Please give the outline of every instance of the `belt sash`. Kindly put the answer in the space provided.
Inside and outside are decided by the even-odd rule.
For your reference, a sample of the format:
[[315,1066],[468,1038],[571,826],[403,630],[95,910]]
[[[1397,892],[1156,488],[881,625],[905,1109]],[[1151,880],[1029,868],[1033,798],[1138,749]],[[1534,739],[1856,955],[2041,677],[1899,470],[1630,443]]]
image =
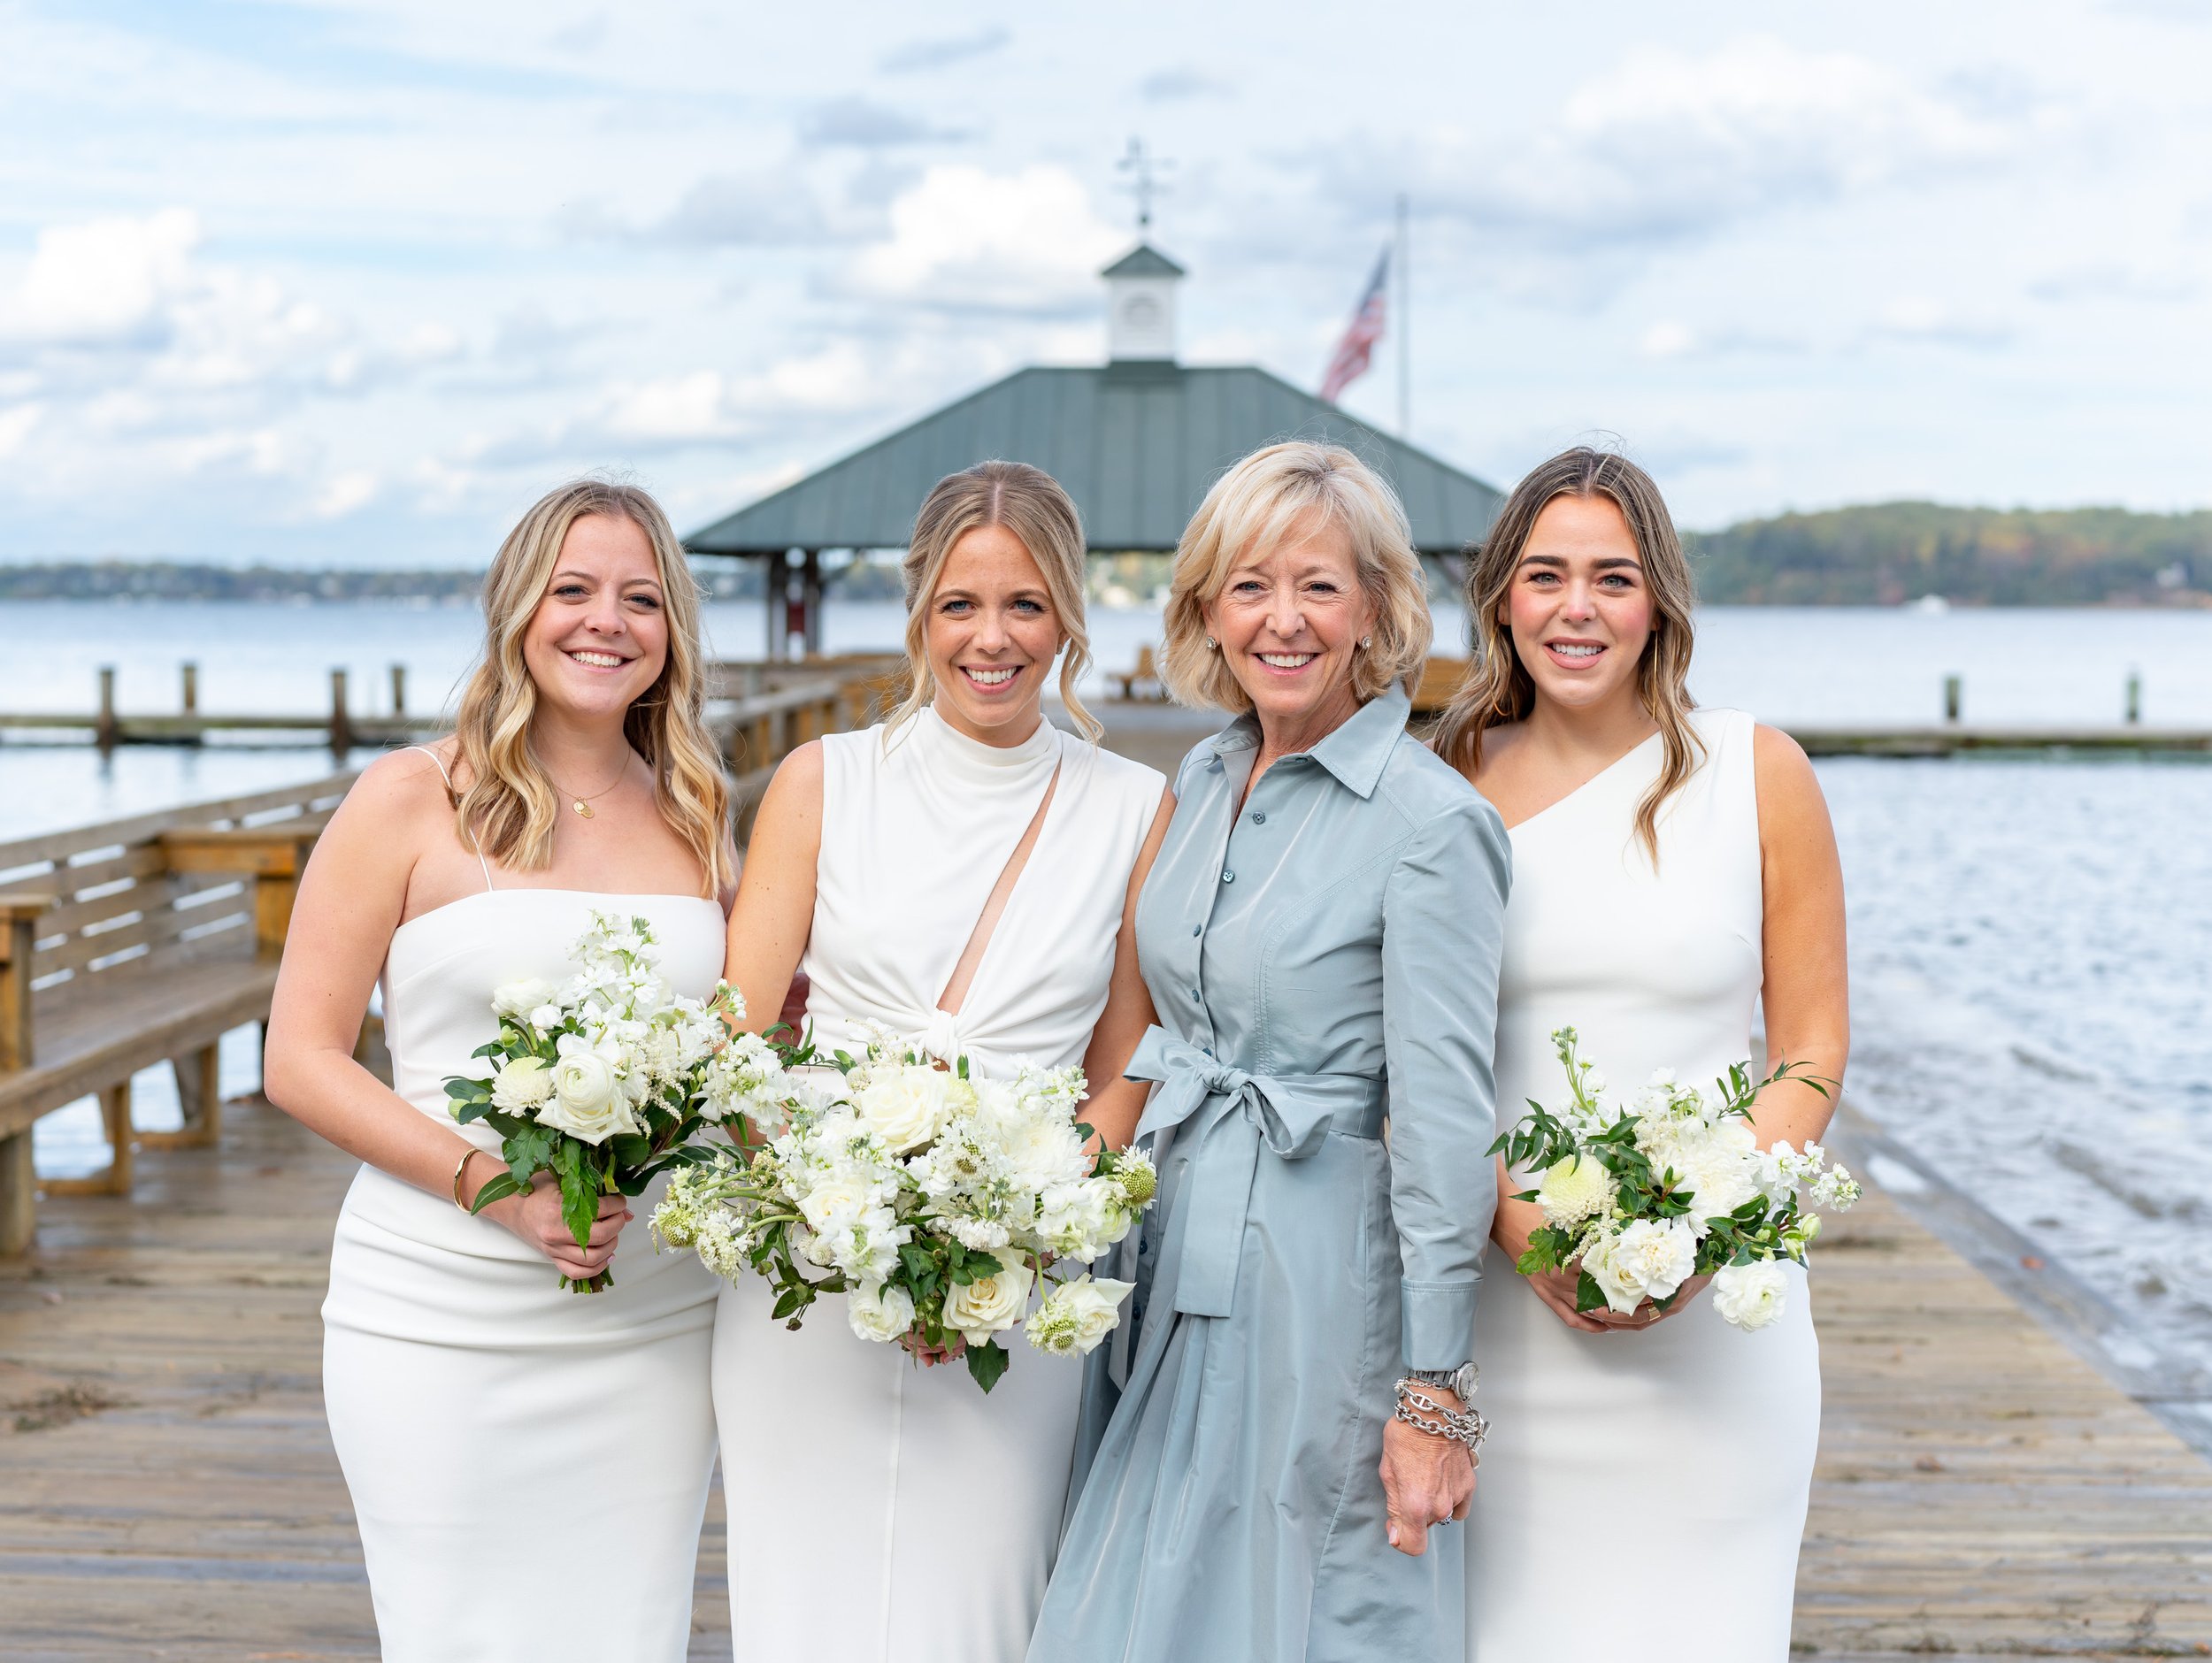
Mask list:
[[1370,1139],[1380,1137],[1387,1107],[1383,1081],[1360,1075],[1258,1076],[1221,1061],[1156,1025],[1148,1031],[1124,1073],[1126,1077],[1160,1083],[1134,1133],[1139,1140],[1172,1128],[1195,1140],[1177,1206],[1182,1216],[1180,1268],[1171,1307],[1186,1314],[1222,1317],[1230,1315],[1261,1146],[1284,1160],[1305,1160],[1318,1152],[1331,1130]]

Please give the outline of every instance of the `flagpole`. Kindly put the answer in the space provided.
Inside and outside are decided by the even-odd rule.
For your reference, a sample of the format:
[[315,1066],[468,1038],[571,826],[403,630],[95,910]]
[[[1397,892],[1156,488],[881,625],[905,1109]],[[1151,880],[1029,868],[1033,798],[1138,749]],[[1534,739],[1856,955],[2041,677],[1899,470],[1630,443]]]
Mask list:
[[1396,261],[1399,295],[1397,326],[1399,353],[1398,380],[1400,438],[1410,441],[1409,264],[1409,210],[1407,195],[1400,193],[1396,199]]

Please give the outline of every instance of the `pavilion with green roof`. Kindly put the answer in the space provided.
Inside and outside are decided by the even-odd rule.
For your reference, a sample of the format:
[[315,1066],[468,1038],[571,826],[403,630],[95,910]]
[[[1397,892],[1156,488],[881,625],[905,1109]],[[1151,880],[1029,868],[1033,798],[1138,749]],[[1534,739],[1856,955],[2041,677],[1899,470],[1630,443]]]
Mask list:
[[1171,551],[1210,484],[1237,459],[1266,444],[1290,438],[1320,439],[1352,448],[1391,483],[1406,507],[1417,545],[1425,554],[1455,554],[1486,533],[1502,499],[1494,487],[1256,366],[1186,366],[1176,359],[1175,289],[1184,270],[1146,243],[1104,270],[1110,301],[1110,361],[1102,366],[1022,368],[691,533],[684,542],[693,555],[759,556],[768,561],[771,655],[783,656],[795,635],[810,652],[820,650],[821,551],[904,548],[919,503],[942,476],[991,457],[1027,462],[1055,476],[1077,502],[1092,553]]

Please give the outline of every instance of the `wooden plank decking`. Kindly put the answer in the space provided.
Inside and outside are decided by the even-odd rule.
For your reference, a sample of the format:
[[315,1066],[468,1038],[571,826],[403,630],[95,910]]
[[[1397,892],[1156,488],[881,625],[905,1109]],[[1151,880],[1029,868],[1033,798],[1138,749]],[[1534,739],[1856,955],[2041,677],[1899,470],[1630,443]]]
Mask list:
[[[264,1103],[234,1106],[220,1148],[155,1152],[142,1158],[135,1198],[59,1198],[47,1204],[35,1251],[0,1273],[0,1659],[373,1658],[374,1633],[349,1507],[321,1416],[319,1314],[330,1228],[353,1164]],[[1879,1192],[1832,1230],[1817,1284],[1827,1407],[1820,1468],[1799,1588],[1798,1652],[1826,1659],[2212,1655],[2212,1469]],[[727,1658],[718,1501],[701,1549],[695,1658]]]

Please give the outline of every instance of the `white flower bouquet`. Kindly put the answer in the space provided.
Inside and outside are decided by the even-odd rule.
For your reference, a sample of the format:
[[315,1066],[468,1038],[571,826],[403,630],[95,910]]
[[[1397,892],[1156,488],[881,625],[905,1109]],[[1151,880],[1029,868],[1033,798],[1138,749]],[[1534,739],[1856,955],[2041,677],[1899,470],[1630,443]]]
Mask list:
[[1630,1314],[1647,1299],[1664,1311],[1693,1276],[1711,1274],[1716,1307],[1724,1320],[1746,1330],[1763,1327],[1783,1314],[1786,1289],[1780,1261],[1804,1262],[1822,1221],[1805,1203],[1842,1210],[1857,1199],[1860,1186],[1815,1143],[1758,1149],[1749,1122],[1756,1095],[1766,1084],[1790,1078],[1827,1094],[1828,1084],[1786,1062],[1755,1084],[1746,1063],[1733,1066],[1711,1095],[1678,1082],[1670,1070],[1656,1072],[1624,1111],[1607,1103],[1605,1080],[1578,1053],[1578,1035],[1569,1026],[1552,1034],[1570,1084],[1571,1104],[1556,1116],[1532,1100],[1531,1113],[1492,1146],[1513,1168],[1540,1173],[1536,1186],[1516,1198],[1538,1203],[1545,1215],[1516,1268],[1525,1276],[1579,1265],[1576,1308]]
[[[913,1042],[880,1033],[860,1061],[838,1052],[826,1089],[807,1082],[787,1100],[781,1124],[765,1142],[741,1141],[712,1161],[676,1174],[652,1222],[657,1237],[671,1246],[694,1248],[711,1271],[734,1282],[749,1268],[774,1288],[773,1317],[795,1329],[821,1293],[844,1292],[852,1331],[871,1342],[915,1341],[935,1347],[963,1342],[969,1373],[987,1393],[1010,1363],[1001,1337],[1020,1328],[1037,1351],[1064,1355],[1089,1353],[1116,1327],[1130,1284],[1069,1272],[1091,1263],[1125,1236],[1154,1194],[1156,1175],[1145,1154],[1094,1151],[1077,1109],[1086,1090],[1080,1069],[1020,1066],[1010,1079],[981,1078],[963,1056],[941,1066]],[[786,1054],[795,1068],[816,1060],[810,1044]]]
[[[776,1050],[756,1036],[729,1031],[742,1015],[742,1000],[726,985],[705,1000],[679,996],[657,969],[657,954],[649,923],[595,911],[590,927],[572,949],[577,972],[560,987],[535,978],[501,986],[493,996],[499,1036],[472,1054],[494,1068],[490,1079],[449,1077],[444,1084],[452,1115],[463,1124],[481,1121],[500,1134],[506,1170],[481,1186],[472,1211],[519,1192],[541,1172],[550,1173],[560,1186],[565,1221],[580,1246],[588,1242],[603,1194],[636,1196],[660,1171],[713,1156],[694,1139],[702,1129],[762,1104],[780,1102],[786,1089]],[[561,1285],[592,1293],[611,1285],[610,1272]]]

